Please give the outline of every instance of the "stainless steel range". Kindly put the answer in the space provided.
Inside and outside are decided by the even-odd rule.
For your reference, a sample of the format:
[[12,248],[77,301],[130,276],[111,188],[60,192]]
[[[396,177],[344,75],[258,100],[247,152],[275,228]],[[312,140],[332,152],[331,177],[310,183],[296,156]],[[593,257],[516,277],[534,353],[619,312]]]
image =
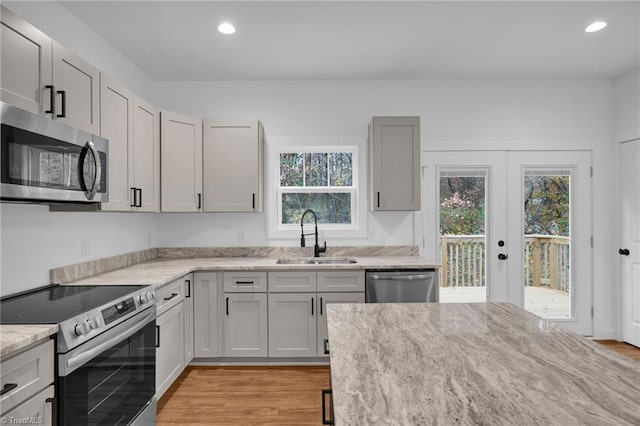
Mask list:
[[57,367],[56,390],[58,404],[57,411],[58,425],[154,425],[156,412],[155,389],[156,308],[154,287],[148,286],[73,286],[53,285],[5,298],[0,301],[0,324],[58,324],[59,330],[56,336]]

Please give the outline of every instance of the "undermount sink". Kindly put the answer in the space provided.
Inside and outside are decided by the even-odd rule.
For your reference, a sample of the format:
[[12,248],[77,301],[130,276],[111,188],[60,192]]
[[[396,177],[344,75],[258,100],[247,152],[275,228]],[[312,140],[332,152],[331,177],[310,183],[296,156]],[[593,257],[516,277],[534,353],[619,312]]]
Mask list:
[[354,259],[348,258],[327,257],[322,258],[288,258],[278,259],[276,263],[279,264],[289,265],[310,264],[353,264],[358,262]]

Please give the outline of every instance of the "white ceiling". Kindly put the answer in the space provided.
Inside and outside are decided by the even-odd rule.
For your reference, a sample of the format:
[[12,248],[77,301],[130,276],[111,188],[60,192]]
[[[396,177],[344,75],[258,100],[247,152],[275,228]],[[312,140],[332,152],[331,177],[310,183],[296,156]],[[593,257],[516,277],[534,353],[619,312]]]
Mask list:
[[[573,78],[614,77],[640,65],[640,3],[636,1],[500,2],[404,1],[279,1],[227,1],[166,2],[148,1],[70,1],[61,3],[156,81],[380,79]],[[217,24],[224,20],[232,21],[238,30],[233,36],[223,36],[216,31]],[[601,32],[589,34],[583,32],[586,25],[595,20],[605,20],[610,24]]]

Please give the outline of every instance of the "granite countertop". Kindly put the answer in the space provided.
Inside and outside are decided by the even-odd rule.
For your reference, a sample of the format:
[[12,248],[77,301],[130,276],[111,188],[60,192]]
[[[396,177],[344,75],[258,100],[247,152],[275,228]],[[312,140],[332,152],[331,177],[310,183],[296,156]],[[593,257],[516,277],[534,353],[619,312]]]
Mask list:
[[0,325],[0,357],[4,358],[34,343],[44,339],[58,332],[58,325],[48,325]]
[[640,424],[640,364],[512,305],[504,303],[481,304],[333,304],[327,306],[335,425],[385,424],[389,425],[426,424],[531,424],[548,425],[599,424]]
[[258,270],[262,271],[285,270],[352,270],[375,269],[421,269],[438,268],[440,264],[417,256],[383,256],[357,257],[349,256],[350,259],[355,259],[357,263],[345,264],[301,264],[285,265],[277,263],[278,258],[253,257],[231,258],[224,257],[212,258],[192,258],[170,259],[162,258],[136,264],[132,266],[66,283],[70,285],[133,285],[148,284],[158,287],[177,279],[191,272],[200,271],[219,271]]

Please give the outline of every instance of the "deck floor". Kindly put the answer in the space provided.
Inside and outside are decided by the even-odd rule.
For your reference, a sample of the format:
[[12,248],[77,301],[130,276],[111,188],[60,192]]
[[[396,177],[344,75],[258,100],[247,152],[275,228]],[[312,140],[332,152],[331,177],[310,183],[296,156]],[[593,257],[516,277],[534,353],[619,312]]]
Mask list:
[[[528,287],[525,287],[525,309],[543,318],[571,318],[571,297],[569,293],[558,290],[541,287]],[[441,303],[467,303],[486,302],[486,287],[440,287],[439,299]]]

